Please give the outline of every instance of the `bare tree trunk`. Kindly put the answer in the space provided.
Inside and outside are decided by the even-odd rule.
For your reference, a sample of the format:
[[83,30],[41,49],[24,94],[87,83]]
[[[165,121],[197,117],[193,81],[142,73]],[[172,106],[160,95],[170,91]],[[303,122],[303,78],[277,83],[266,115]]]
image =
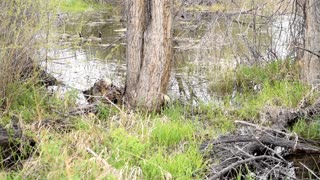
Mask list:
[[320,50],[320,1],[318,0],[309,0],[307,1],[306,10],[306,37],[305,35],[306,41],[306,45],[303,60],[304,60],[303,67],[303,77],[306,82],[310,84],[318,84],[320,81],[320,56],[319,58]]
[[173,0],[127,0],[127,20],[128,24],[127,39],[127,72],[125,94],[126,99],[132,107],[144,107],[151,111],[159,108],[163,103],[163,98],[167,91],[169,80],[172,55],[172,37],[173,33],[172,22],[172,18]]

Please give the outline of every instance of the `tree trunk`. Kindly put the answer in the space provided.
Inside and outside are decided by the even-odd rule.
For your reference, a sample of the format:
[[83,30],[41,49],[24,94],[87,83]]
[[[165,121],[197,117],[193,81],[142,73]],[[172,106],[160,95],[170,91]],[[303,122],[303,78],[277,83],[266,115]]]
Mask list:
[[320,81],[320,56],[319,58],[320,50],[320,1],[318,0],[309,0],[307,1],[306,10],[306,37],[305,35],[306,41],[306,45],[304,55],[303,60],[304,60],[303,67],[303,77],[306,82],[314,85],[319,83]]
[[126,99],[131,106],[136,107],[143,107],[150,111],[159,109],[163,103],[164,99],[163,98],[167,91],[169,81],[172,56],[172,37],[173,33],[172,22],[172,14],[173,0],[127,0],[127,25],[128,29],[127,34],[127,72],[125,94]]

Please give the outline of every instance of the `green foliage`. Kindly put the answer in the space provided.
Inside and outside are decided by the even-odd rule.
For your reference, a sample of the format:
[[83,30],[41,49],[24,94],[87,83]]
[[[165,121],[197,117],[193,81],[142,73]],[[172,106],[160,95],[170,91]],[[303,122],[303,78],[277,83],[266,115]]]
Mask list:
[[59,6],[60,9],[65,12],[71,12],[75,13],[79,12],[92,11],[98,9],[110,10],[113,8],[110,4],[106,3],[100,4],[96,2],[93,0],[50,0],[51,4],[57,6]]
[[[220,106],[213,104],[203,104],[203,103],[199,105],[197,110],[196,111],[198,119],[211,127],[209,131],[208,134],[212,134],[214,136],[223,134],[229,132],[233,131],[235,127],[233,121],[234,117],[231,115],[226,113],[226,111]],[[211,129],[212,127],[214,130]]]
[[[220,80],[211,83],[212,91],[216,92],[219,94],[228,95],[224,97],[225,108],[229,109],[227,111],[237,118],[246,119],[254,119],[258,118],[259,111],[261,111],[266,105],[271,106],[275,106],[296,107],[298,103],[302,98],[310,89],[299,81],[299,70],[293,61],[289,60],[282,61],[276,61],[260,66],[256,65],[252,66],[241,66],[234,70],[229,70],[222,74]],[[230,107],[230,101],[238,106],[238,108]],[[231,98],[231,94],[236,92],[236,96]],[[210,111],[208,115],[215,113]]]
[[267,81],[262,85],[263,89],[256,94],[250,93],[245,93],[240,95],[236,98],[236,102],[240,104],[241,108],[236,112],[241,118],[248,119],[255,119],[258,117],[258,113],[267,105],[272,106],[296,107],[298,103],[308,91],[309,87],[303,85],[302,83],[294,81],[278,81],[278,80],[271,83]]
[[16,83],[12,84],[9,84],[8,89],[6,89],[10,92],[7,99],[7,107],[9,107],[12,113],[15,114],[20,115],[22,119],[23,119],[28,122],[29,121],[35,120],[34,117],[39,117],[43,113],[46,102],[45,100],[49,98],[42,88],[40,87],[36,87],[32,85],[26,84],[21,84]]
[[183,107],[183,106],[176,103],[173,103],[173,104],[165,108],[163,112],[163,115],[167,116],[170,120],[174,121],[178,121],[183,119],[184,117],[184,111],[185,113],[188,107]]
[[136,137],[128,134],[125,130],[120,128],[121,129],[116,129],[111,133],[110,138],[111,136],[110,143],[110,147],[113,151],[113,153],[110,159],[110,163],[117,168],[123,167],[124,165],[129,164],[127,165],[132,165],[139,161],[145,152],[148,145],[143,143]]
[[301,119],[294,125],[292,130],[298,134],[300,136],[311,139],[320,139],[320,121],[319,116],[318,118],[314,118],[316,119],[308,122],[306,120],[302,119]]
[[144,175],[144,179],[164,179],[172,177],[179,179],[189,179],[204,168],[203,159],[198,150],[196,146],[190,146],[183,152],[177,153],[169,155],[161,149],[158,149],[158,153],[156,153],[148,159],[142,161],[142,168]]
[[66,92],[63,97],[64,98],[54,96],[50,96],[45,88],[41,86],[34,85],[31,83],[13,83],[8,85],[7,92],[8,90],[8,95],[6,101],[6,105],[9,110],[11,114],[14,114],[20,117],[26,122],[38,120],[43,120],[47,116],[51,116],[55,114],[52,110],[53,108],[59,111],[64,112],[66,108],[75,106],[77,96],[75,91]]
[[61,3],[60,6],[63,11],[68,12],[82,12],[90,10],[93,10],[90,4],[82,0],[51,0],[55,3]]
[[107,120],[114,115],[115,115],[120,112],[119,111],[119,110],[112,105],[107,105],[100,103],[97,107],[97,117],[101,120]]
[[[263,66],[259,65],[247,66],[243,65],[234,70],[227,70],[220,73],[222,74],[218,74],[219,78],[212,79],[212,81],[210,84],[211,90],[216,93],[223,94],[231,94],[234,88],[240,89],[245,92],[253,92],[254,86],[265,83],[271,83],[278,80],[294,81],[299,79],[299,70],[295,64],[292,60],[285,60],[283,61],[275,61],[267,64]],[[209,77],[212,76],[214,75],[209,73]]]
[[191,124],[183,121],[174,121],[164,122],[158,121],[155,126],[154,130],[152,132],[151,137],[154,143],[160,145],[166,146],[170,146],[175,145],[184,140],[190,140],[194,132],[194,130]]

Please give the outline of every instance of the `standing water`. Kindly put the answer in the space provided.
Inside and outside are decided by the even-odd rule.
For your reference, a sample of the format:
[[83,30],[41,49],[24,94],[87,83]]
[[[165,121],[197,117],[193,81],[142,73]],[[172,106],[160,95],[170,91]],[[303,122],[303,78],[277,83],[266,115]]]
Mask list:
[[[120,21],[120,17],[110,15],[110,13],[94,13],[74,14],[64,23],[59,28],[59,32],[56,36],[53,47],[48,54],[49,60],[46,65],[49,72],[65,85],[66,88],[58,88],[64,92],[73,89],[81,91],[88,89],[99,79],[110,79],[116,86],[120,87],[124,85],[125,81],[126,64],[125,59],[125,36],[126,30],[124,26]],[[177,68],[173,68],[171,78],[171,84],[169,88],[169,96],[174,97],[180,96],[186,100],[195,97],[200,101],[210,101],[210,96],[206,82],[205,75],[194,76],[184,71],[189,68],[184,66]],[[185,54],[181,50],[176,54],[175,61],[179,61],[179,57],[184,58]],[[82,93],[78,93],[79,104],[86,103]],[[188,77],[188,82],[186,79],[181,76]],[[56,89],[59,87],[52,87],[51,88]]]

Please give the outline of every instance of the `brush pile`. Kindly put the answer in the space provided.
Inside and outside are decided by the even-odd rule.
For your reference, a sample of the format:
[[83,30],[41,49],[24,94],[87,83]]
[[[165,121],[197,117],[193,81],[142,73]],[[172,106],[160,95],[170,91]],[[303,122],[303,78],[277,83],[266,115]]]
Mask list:
[[221,136],[217,140],[208,141],[202,144],[201,149],[206,155],[207,159],[211,160],[207,175],[208,179],[234,179],[238,178],[269,179],[294,179],[309,178],[316,179],[320,177],[320,171],[319,167],[320,161],[320,141],[309,140],[301,138],[297,134],[289,132],[287,129],[297,122],[299,118],[311,119],[318,115],[320,111],[320,100],[317,100],[315,103],[306,107],[301,107],[294,109],[271,108],[266,110],[261,117],[264,122],[268,121],[271,126],[267,127],[262,126],[243,121],[234,122],[239,126],[236,131],[232,134]]

